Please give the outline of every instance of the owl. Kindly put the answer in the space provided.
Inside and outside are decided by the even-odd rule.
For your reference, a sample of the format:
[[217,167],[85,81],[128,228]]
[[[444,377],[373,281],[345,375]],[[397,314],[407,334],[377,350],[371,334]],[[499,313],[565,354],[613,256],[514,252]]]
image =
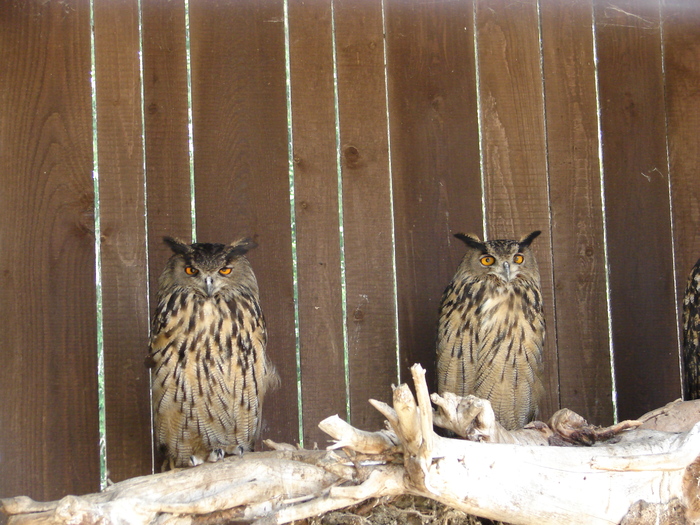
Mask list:
[[455,234],[467,247],[467,251],[442,298],[439,317],[437,343],[437,380],[439,393],[449,392],[462,396],[470,394],[489,400],[498,421],[509,430],[520,428],[537,417],[539,401],[544,391],[542,380],[545,324],[538,266],[529,244],[542,232],[536,231],[520,240],[504,240],[480,241],[475,235]]
[[684,400],[700,399],[700,260],[698,260],[691,271],[688,279],[683,302],[683,342],[684,380]]
[[256,245],[251,239],[241,239],[229,245],[204,243],[187,244],[167,236],[164,241],[174,251],[159,279],[158,302],[153,318],[148,362],[152,367],[152,397],[156,440],[171,467],[195,466],[205,461],[216,461],[228,454],[239,454],[252,449],[260,430],[262,404],[266,392],[278,382],[278,377],[266,354],[266,324],[260,307],[257,281],[245,254]]

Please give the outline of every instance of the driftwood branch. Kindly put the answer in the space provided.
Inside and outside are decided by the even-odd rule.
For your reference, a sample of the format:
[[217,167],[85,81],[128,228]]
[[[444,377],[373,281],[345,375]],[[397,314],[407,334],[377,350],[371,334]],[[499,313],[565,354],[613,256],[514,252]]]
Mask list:
[[[370,498],[407,494],[425,496],[468,513],[516,524],[700,523],[699,475],[700,424],[688,425],[688,419],[700,420],[697,403],[674,403],[640,419],[605,428],[592,427],[571,411],[560,411],[546,424],[540,422],[510,433],[498,425],[488,402],[476,398],[433,395],[434,411],[421,366],[412,367],[416,397],[405,384],[394,389],[392,406],[378,401],[370,401],[387,419],[387,428],[374,433],[356,429],[334,415],[318,425],[336,441],[327,451],[310,451],[268,442],[273,451],[247,454],[211,464],[128,480],[114,485],[99,494],[68,496],[57,502],[42,503],[23,497],[2,500],[2,510],[10,516],[9,525],[29,523],[94,523],[191,524],[242,520],[263,524],[282,524],[354,505]],[[433,432],[434,423],[466,439],[448,439]],[[671,432],[661,431],[670,422]]]

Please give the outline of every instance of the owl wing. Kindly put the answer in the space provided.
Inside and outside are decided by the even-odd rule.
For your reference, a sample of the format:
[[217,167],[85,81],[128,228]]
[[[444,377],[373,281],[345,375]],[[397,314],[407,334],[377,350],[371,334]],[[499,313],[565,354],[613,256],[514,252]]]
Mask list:
[[700,260],[698,260],[691,272],[688,279],[683,302],[684,380],[684,396],[686,400],[699,399],[700,395]]
[[250,294],[242,294],[226,301],[232,317],[231,336],[232,353],[233,359],[231,363],[232,371],[230,379],[233,398],[233,410],[232,415],[237,427],[236,436],[238,444],[246,450],[251,450],[260,432],[262,403],[266,392],[276,374],[266,358],[267,333],[265,320],[256,297]]
[[158,444],[167,448],[169,454],[175,461],[176,466],[187,466],[190,456],[203,453],[201,440],[196,430],[196,415],[194,411],[190,372],[195,356],[190,356],[187,350],[192,338],[197,332],[196,327],[190,325],[191,320],[196,319],[194,302],[188,300],[187,294],[174,292],[161,298],[153,316],[149,358],[153,366],[152,385],[155,435]]
[[476,369],[477,378],[473,393],[478,397],[489,400],[499,422],[508,429],[521,428],[537,416],[539,409],[539,402],[544,391],[542,380],[543,331],[537,333],[518,329],[519,334],[506,344],[496,343],[490,338],[484,343]]
[[474,385],[474,395],[489,400],[499,422],[508,429],[521,428],[536,417],[539,409],[539,402],[544,392],[542,380],[543,370],[542,360],[545,334],[545,320],[539,288],[536,284],[532,284],[515,295],[520,298],[510,309],[508,301],[501,303],[490,315],[490,322],[483,324],[481,334],[475,374],[477,378]]
[[471,318],[474,310],[474,287],[472,282],[464,282],[458,283],[453,281],[446,290],[442,299],[438,325],[437,348],[437,373],[438,393],[450,392],[462,396],[473,393],[474,383],[476,378],[475,369],[477,346],[475,339],[475,328]]

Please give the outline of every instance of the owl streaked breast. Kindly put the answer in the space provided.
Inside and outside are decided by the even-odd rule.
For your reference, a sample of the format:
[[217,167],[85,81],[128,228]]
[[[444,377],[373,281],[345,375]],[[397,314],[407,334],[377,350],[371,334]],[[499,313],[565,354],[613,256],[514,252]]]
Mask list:
[[266,391],[279,380],[265,353],[267,339],[265,322],[259,303],[258,285],[245,253],[257,245],[246,238],[228,245],[203,243],[189,245],[167,237],[166,242],[174,252],[160,277],[157,308],[153,317],[150,356],[153,369],[152,384],[155,433],[157,442],[165,451],[172,467],[193,466],[206,461],[215,461],[227,455],[252,450],[260,430],[262,405]]
[[449,392],[463,396],[470,394],[490,401],[498,421],[507,429],[521,428],[537,416],[544,387],[542,382],[545,323],[538,267],[530,243],[541,233],[537,231],[518,241],[510,240],[480,241],[476,236],[460,234],[455,235],[467,245],[467,251],[452,281],[446,289],[441,302],[437,341],[437,376],[439,393]]

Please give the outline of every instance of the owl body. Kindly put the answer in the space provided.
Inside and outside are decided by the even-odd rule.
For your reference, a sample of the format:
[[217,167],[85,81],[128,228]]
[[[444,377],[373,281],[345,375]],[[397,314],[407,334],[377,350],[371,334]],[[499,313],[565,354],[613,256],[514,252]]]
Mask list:
[[683,350],[684,372],[684,400],[700,399],[700,260],[698,260],[691,271],[688,278],[683,303]]
[[267,336],[265,322],[259,303],[258,285],[245,253],[256,245],[246,238],[230,245],[199,243],[189,245],[167,237],[166,242],[174,252],[160,277],[157,307],[153,318],[150,348],[150,360],[153,367],[152,386],[155,434],[159,446],[163,448],[172,467],[194,466],[205,461],[215,461],[227,454],[241,453],[252,449],[260,428],[262,402],[266,391],[277,382],[277,376],[265,353]]
[[439,393],[449,392],[462,396],[471,394],[490,401],[498,421],[508,429],[521,428],[537,416],[541,397],[544,391],[542,380],[545,327],[539,271],[529,243],[541,232],[537,231],[519,241],[507,240],[481,241],[475,236],[460,234],[455,236],[466,243],[467,251],[442,299],[440,311],[437,342],[437,376]]

